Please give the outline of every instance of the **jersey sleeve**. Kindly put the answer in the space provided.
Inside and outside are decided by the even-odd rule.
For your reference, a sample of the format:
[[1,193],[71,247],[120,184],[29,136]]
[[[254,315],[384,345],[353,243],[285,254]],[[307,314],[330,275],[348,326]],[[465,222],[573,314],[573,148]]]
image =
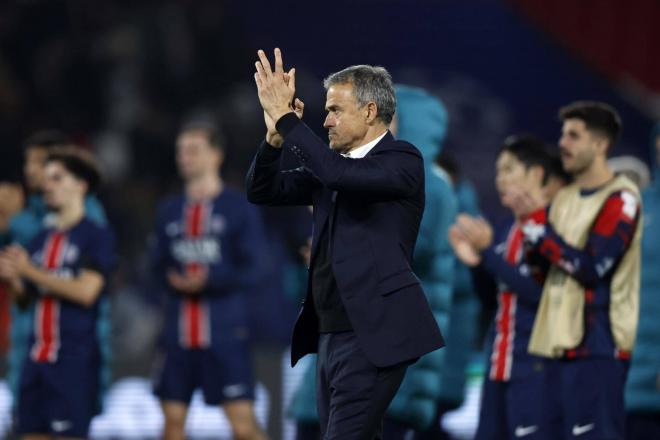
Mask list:
[[543,290],[543,283],[533,276],[530,266],[526,263],[514,265],[506,261],[502,253],[498,253],[495,247],[491,246],[482,253],[482,266],[493,278],[502,283],[522,300],[531,304],[538,304]]
[[525,220],[523,227],[526,242],[530,247],[531,251],[552,264],[557,266],[585,286],[590,287],[608,276],[628,248],[637,228],[641,210],[639,200],[632,192],[624,190],[611,194],[605,202],[593,224],[586,243],[583,249],[576,248],[566,243],[547,220],[547,211],[538,211],[534,213]]
[[256,287],[265,273],[265,267],[266,263],[264,249],[266,241],[265,234],[259,213],[255,207],[245,202],[240,208],[241,213],[234,243],[236,253],[234,261],[224,261],[210,266],[207,284],[208,291],[216,293],[224,293],[238,290],[247,291]]
[[115,252],[115,239],[114,234],[110,228],[106,227],[100,228],[101,227],[92,229],[92,234],[89,239],[90,243],[86,250],[84,255],[81,255],[81,261],[80,268],[90,270],[97,272],[106,278],[110,275],[117,265],[117,258]]

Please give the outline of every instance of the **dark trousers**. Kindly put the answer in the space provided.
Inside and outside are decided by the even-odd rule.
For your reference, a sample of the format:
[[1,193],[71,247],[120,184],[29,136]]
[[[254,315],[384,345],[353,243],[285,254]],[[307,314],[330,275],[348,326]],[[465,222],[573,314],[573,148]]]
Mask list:
[[322,333],[319,337],[317,367],[317,402],[323,440],[365,440],[382,439],[382,419],[387,408],[403,380],[408,363],[403,363],[384,368],[379,368],[370,363],[359,346],[354,331],[335,333]]

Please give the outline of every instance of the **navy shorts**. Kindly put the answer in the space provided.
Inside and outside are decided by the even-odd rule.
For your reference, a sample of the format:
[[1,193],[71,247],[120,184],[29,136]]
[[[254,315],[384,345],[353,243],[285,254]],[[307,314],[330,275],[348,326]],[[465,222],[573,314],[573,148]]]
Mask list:
[[563,439],[588,440],[596,439],[600,440],[625,439],[625,433],[624,388],[630,361],[606,358],[588,358],[587,359],[559,360],[554,362],[559,366],[551,370],[557,375],[555,391],[555,400],[559,403],[563,434]]
[[504,440],[520,438],[526,440],[556,440],[548,420],[546,409],[549,403],[546,399],[548,385],[547,366],[545,360],[535,359],[516,360],[514,365],[515,373],[509,381],[495,381],[485,378],[482,391],[478,430],[474,440]]
[[205,402],[209,405],[217,405],[228,401],[245,399],[254,400],[254,385],[252,377],[252,367],[247,345],[244,340],[237,340],[223,341],[222,348],[194,349],[186,349],[179,347],[169,348],[165,350],[154,381],[154,393],[163,401],[172,400],[189,404],[195,389],[202,388]]
[[49,434],[59,437],[68,437],[87,438],[91,421],[96,411],[99,391],[99,362],[96,356],[66,356],[60,355],[55,363],[37,363],[29,359],[25,361],[22,371],[16,410],[16,433],[20,435],[32,433],[39,434]]

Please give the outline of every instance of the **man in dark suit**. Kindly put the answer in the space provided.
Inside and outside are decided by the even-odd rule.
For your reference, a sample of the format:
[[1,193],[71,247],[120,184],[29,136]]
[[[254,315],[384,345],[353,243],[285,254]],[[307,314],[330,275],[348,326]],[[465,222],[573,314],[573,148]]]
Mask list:
[[[275,70],[260,50],[255,78],[267,128],[266,139],[259,148],[247,176],[248,199],[253,203],[277,205],[314,205],[314,228],[307,297],[294,329],[292,347],[292,364],[308,353],[318,352],[317,371],[318,407],[323,439],[380,439],[383,414],[401,383],[407,366],[420,356],[441,347],[443,340],[420,285],[410,266],[424,205],[424,174],[422,157],[416,148],[408,143],[395,140],[388,130],[396,105],[390,74],[382,67],[353,66],[331,75],[323,82],[327,91],[325,128],[329,130],[330,148],[301,121],[303,104],[295,95],[295,68],[285,74],[280,51],[275,49]],[[280,169],[281,149],[287,149],[299,159],[301,167],[291,170]]]

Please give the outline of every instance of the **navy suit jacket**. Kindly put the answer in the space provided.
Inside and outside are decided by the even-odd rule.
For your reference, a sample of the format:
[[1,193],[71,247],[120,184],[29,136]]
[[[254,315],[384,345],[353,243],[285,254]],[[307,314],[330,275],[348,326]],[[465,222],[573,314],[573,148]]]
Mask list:
[[397,140],[389,133],[362,159],[346,158],[332,150],[301,121],[290,122],[282,146],[300,159],[302,166],[292,170],[280,169],[281,150],[262,142],[247,174],[247,197],[253,203],[275,205],[313,205],[314,228],[307,297],[294,328],[291,359],[293,365],[306,354],[316,352],[318,341],[318,323],[311,292],[311,275],[319,245],[319,237],[326,223],[329,228],[330,247],[332,266],[339,293],[360,346],[374,366],[385,367],[413,359],[443,346],[444,342],[418,279],[411,269],[412,256],[424,207],[424,175],[423,160],[418,150],[409,143]]

